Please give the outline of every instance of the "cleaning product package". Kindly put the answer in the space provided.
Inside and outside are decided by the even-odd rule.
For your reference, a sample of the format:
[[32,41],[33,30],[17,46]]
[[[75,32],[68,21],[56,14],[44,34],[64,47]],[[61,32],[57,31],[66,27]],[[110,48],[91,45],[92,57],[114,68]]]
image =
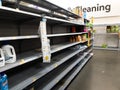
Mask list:
[[5,60],[3,51],[0,47],[0,67],[3,67],[5,64]]
[[8,84],[7,75],[2,73],[1,75],[0,73],[0,90],[8,90]]
[[14,47],[11,45],[4,45],[2,48],[5,58],[5,63],[14,63],[16,60],[16,55]]

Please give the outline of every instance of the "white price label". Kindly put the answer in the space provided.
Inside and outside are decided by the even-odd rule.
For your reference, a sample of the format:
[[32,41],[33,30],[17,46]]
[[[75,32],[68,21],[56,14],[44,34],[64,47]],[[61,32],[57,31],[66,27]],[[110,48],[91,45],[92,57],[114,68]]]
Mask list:
[[24,64],[25,62],[24,58],[23,60],[22,58],[20,61],[20,64]]

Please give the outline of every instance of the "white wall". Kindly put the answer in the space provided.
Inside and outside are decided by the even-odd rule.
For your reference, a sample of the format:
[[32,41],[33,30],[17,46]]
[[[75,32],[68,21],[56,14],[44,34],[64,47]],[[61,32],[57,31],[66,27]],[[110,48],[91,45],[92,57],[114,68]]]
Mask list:
[[[101,19],[105,21],[104,22],[105,23],[114,23],[119,22],[120,16],[120,9],[119,0],[47,0],[62,7],[66,9],[69,7],[73,8],[77,6],[82,6],[83,8],[86,7],[84,8],[90,7],[97,6],[95,7],[99,6],[98,7],[102,5],[106,6],[107,5],[111,5],[111,11],[109,12],[104,11],[106,10],[102,11],[104,10],[93,12],[87,12],[87,18],[89,19],[91,17],[95,17],[95,23],[99,23],[103,22]],[[111,18],[102,18],[103,17],[109,17]],[[110,17],[112,16],[112,18]],[[98,18],[99,16],[100,18]],[[98,4],[100,5],[97,5]]]
[[87,13],[88,17],[92,17],[91,16],[95,17],[99,17],[112,16],[119,16],[120,14],[120,8],[119,1],[117,0],[92,0],[92,3],[91,0],[90,1],[90,2],[87,0],[81,0],[81,2],[80,6],[86,7],[90,7],[97,6],[98,3],[100,5],[98,6],[105,5],[103,6],[110,5],[111,5],[111,11],[110,12],[102,11],[91,12]]
[[88,7],[98,6],[96,5],[99,4],[99,6],[102,5],[106,5],[110,4],[111,6],[111,11],[108,13],[107,13],[104,11],[92,12],[88,13],[88,16],[100,17],[105,16],[116,16],[120,15],[120,9],[119,0],[47,0],[62,7],[66,9],[69,7],[73,8],[77,6]]

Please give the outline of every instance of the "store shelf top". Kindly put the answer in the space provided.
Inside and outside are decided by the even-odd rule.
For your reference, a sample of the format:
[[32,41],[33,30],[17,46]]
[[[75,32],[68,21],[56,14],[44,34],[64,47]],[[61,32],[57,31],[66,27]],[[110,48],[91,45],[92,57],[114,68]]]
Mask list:
[[37,35],[27,35],[25,36],[10,36],[6,37],[8,36],[4,37],[0,37],[0,41],[12,40],[16,40],[29,39],[39,38],[39,36]]
[[[23,20],[24,21],[29,20],[36,19],[40,21],[42,17],[40,14],[38,14],[26,11],[12,8],[7,7],[3,6],[0,7],[0,11],[1,15],[0,13],[0,19],[12,20],[15,21],[13,20],[18,21],[20,20],[21,22]],[[52,23],[57,23],[61,22],[71,24],[69,25],[74,25],[72,24],[77,25],[85,25],[80,23],[70,21],[68,20],[58,18],[46,16],[43,18],[45,18],[49,21],[47,22],[51,21],[55,21]]]
[[81,17],[67,10],[52,3],[47,1],[48,0],[20,0],[31,4],[32,4],[36,5],[49,10],[53,12],[55,12],[66,15],[66,16],[74,18],[79,18]]
[[118,35],[118,33],[96,33],[93,35]]
[[88,32],[79,32],[75,33],[65,33],[61,34],[63,33],[59,34],[48,34],[47,37],[53,37],[61,36],[65,36],[69,35],[67,36],[71,35],[75,35],[86,34]]
[[0,9],[0,19],[13,20],[20,20],[25,19],[23,20],[28,19],[30,19],[38,17],[39,19],[41,16],[41,15],[33,13],[20,10],[7,7],[1,6]]

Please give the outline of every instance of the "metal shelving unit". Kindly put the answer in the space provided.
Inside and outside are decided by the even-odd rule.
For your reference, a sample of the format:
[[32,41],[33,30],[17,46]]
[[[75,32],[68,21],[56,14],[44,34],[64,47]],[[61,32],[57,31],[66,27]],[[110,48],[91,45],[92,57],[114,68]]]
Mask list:
[[[57,82],[59,82],[71,69],[75,67],[75,65],[77,65],[80,62],[82,58],[83,59],[83,57],[80,58],[79,56],[77,60],[73,59],[72,61],[74,60],[74,62],[73,62],[69,65],[69,63],[66,64],[64,64],[65,66],[64,67],[62,66],[63,69],[62,70],[60,69],[59,72],[57,71],[57,73],[52,74],[52,76],[49,79],[47,77],[48,81],[45,83],[45,85],[44,85],[43,86],[41,85],[41,87],[40,87],[41,90],[50,90],[54,85],[57,84]],[[42,80],[41,82],[43,82]],[[54,76],[52,77],[52,76]],[[49,79],[51,79],[49,80]],[[71,61],[70,61],[71,62]],[[64,67],[65,67],[65,68]],[[46,79],[46,78],[45,79]]]
[[[90,54],[89,56],[82,61],[82,62],[78,63],[78,65],[67,74],[62,80],[58,82],[56,86],[55,86],[50,90],[57,90],[55,89],[61,90],[65,90],[70,83],[75,77],[82,69],[84,66],[89,60],[92,56]],[[84,61],[85,62],[83,62],[83,61]]]
[[[58,82],[64,77],[66,76],[64,75],[67,75],[79,62],[80,64],[80,60],[81,62],[84,57],[85,59],[85,57],[87,54],[85,56],[81,56],[74,60],[77,60],[64,70],[62,67],[62,72],[58,72],[60,73],[55,75],[56,74],[52,74],[56,76],[50,77],[52,78],[48,83],[46,82],[47,83],[43,86],[44,87],[40,86],[43,87],[38,89],[45,90],[49,90],[53,88],[57,83]],[[88,61],[83,62],[86,63]],[[64,90],[63,88],[62,90]],[[89,56],[89,58],[90,58],[90,57]],[[67,66],[67,65],[66,64],[66,66]],[[83,65],[82,64],[82,66],[83,66]],[[42,82],[42,81],[41,80],[41,82]]]
[[[41,17],[42,19],[42,15],[35,13],[34,13],[27,11],[21,10],[17,9],[19,10],[16,9],[3,6],[0,7],[0,11],[1,15],[0,18],[5,19],[3,18],[10,20],[16,20],[14,21],[19,20],[17,21],[22,20],[23,20],[24,23],[26,19],[27,20],[29,20],[32,19],[30,20],[35,19],[39,19],[39,21]],[[47,21],[51,21],[51,20],[55,22],[56,23],[57,22],[61,22],[66,23],[70,25],[80,25],[84,26],[84,24],[82,24],[70,21],[58,18],[47,16],[43,16],[47,19],[49,20]]]
[[[36,50],[31,51],[27,52],[17,55],[17,61],[16,62],[11,64],[7,64],[3,67],[0,68],[0,72],[2,72],[16,67],[30,62],[40,58],[42,57],[42,55],[41,51],[36,49]],[[54,53],[58,51],[62,50],[71,46],[73,45],[66,43],[68,44],[65,44],[53,45],[51,48],[51,51],[52,49],[51,53]],[[82,50],[78,50],[77,54],[79,51],[83,51]]]
[[96,33],[93,35],[102,35],[106,34],[111,35],[118,35],[118,33]]
[[44,0],[34,1],[36,0],[28,0],[30,1],[26,0],[22,0],[20,1],[25,1],[25,2],[34,4],[44,8],[48,9],[52,11],[57,12],[70,17],[76,18],[80,18],[81,17],[67,10],[65,10],[65,9],[58,6],[49,2],[46,0],[42,1]]
[[26,39],[30,39],[39,38],[39,36],[37,35],[31,35],[27,36],[13,36],[9,37],[11,36],[7,37],[0,37],[0,41],[15,40],[19,40]]
[[107,48],[95,47],[94,45],[94,49],[103,50],[119,50],[119,48],[112,48],[114,47]]
[[57,34],[48,34],[47,37],[53,37],[64,36],[77,35],[86,34],[88,32],[81,32],[77,33],[69,33]]
[[15,63],[7,64],[3,67],[0,68],[0,72],[2,72],[16,67],[24,64],[32,61],[38,59],[42,57],[42,54],[39,52],[34,50],[32,51],[27,52],[17,55],[17,61]]
[[[94,45],[94,49],[109,50],[119,50],[120,49],[119,40],[119,33],[115,32],[116,33],[112,32],[113,33],[109,32],[111,33],[106,32],[105,28],[107,27],[105,26],[110,26],[114,25],[112,26],[116,25],[120,25],[120,23],[110,23],[106,24],[108,23],[105,23],[101,24],[94,24],[93,26],[95,30],[96,28],[96,33],[94,33],[94,38],[95,36],[93,47]],[[102,44],[106,44],[108,46],[104,48],[103,49]],[[103,29],[103,32],[100,32],[100,29],[102,31]],[[97,31],[98,29],[98,33]],[[101,42],[98,42],[99,41]]]
[[[78,56],[76,56],[68,61],[66,62],[69,62],[60,66],[61,67],[63,68],[60,68],[59,69],[60,70],[56,69],[58,70],[52,71],[54,72],[49,74],[51,75],[48,75],[43,78],[38,82],[36,83],[41,83],[41,85],[41,86],[38,85],[34,88],[37,90],[49,90],[53,89],[54,86],[56,88],[56,89],[54,90],[59,89],[58,87],[57,89],[55,85],[59,83],[59,81],[63,80],[65,76],[66,79],[66,75],[68,75],[71,71],[76,70],[73,68],[77,67],[78,63],[82,69],[83,67],[88,60],[89,59],[91,58],[91,54],[88,53],[90,53],[92,50],[91,49],[89,50],[83,55],[76,57]],[[47,81],[44,83],[42,83],[43,81]],[[90,54],[88,56],[87,55],[87,54]],[[85,58],[86,56],[87,56],[87,58]],[[63,69],[65,68],[66,66],[66,69]],[[70,65],[68,64],[71,63]],[[61,85],[60,83],[59,85]],[[63,88],[62,90],[64,90]]]
[[54,45],[51,47],[51,51],[52,49],[51,53],[55,53],[56,52],[70,47],[78,44],[88,42],[86,41],[82,42],[78,42],[70,43],[66,43]]
[[[40,68],[36,68],[33,66],[26,70],[22,72],[17,73],[12,77],[9,78],[9,81],[11,81],[10,88],[10,90],[14,90],[18,89],[19,90],[23,89],[34,82],[34,80],[36,81],[38,79],[42,77],[51,71],[56,68],[60,65],[67,61],[69,59],[76,55],[76,54],[85,50],[85,48],[82,48],[84,49],[73,51],[69,50],[64,52],[64,53],[61,54],[54,57],[53,60],[56,60],[52,62],[48,65],[43,65],[45,64],[41,65],[43,64],[39,65],[41,66]],[[18,77],[18,75],[20,79],[18,80],[20,81],[15,82],[13,81],[17,79],[14,79]],[[24,78],[24,77],[22,76],[27,75],[28,76]],[[23,75],[21,76],[19,75]],[[31,73],[32,72],[34,73]],[[13,82],[15,83],[12,83]]]
[[[74,59],[68,62],[69,62],[64,64],[64,66],[61,66],[62,68],[60,68],[60,70],[56,71],[56,73],[51,74],[52,76],[49,75],[48,77],[45,77],[45,79],[47,79],[46,83],[45,83],[45,85],[41,85],[41,87],[39,88],[39,90],[50,90],[51,88],[54,87],[54,85],[56,85],[58,81],[59,82],[66,74],[72,70],[72,68],[74,68],[84,58],[84,56],[78,58],[80,58]],[[43,82],[42,80],[40,82]],[[69,65],[69,63],[71,64]],[[48,79],[49,76],[49,79]],[[49,79],[51,79],[49,80]],[[73,60],[74,60],[74,61]]]
[[[8,81],[9,89],[12,90],[21,90],[25,89],[30,90],[29,88],[35,88],[35,90],[37,90],[37,87],[44,90],[55,88],[53,87],[57,85],[65,78],[68,78],[69,73],[74,71],[75,70],[75,73],[76,74],[72,74],[71,79],[71,81],[85,64],[91,56],[90,54],[92,50],[92,43],[89,47],[87,43],[94,39],[91,36],[88,41],[87,39],[80,42],[74,41],[75,42],[70,42],[70,37],[80,35],[84,35],[84,34],[88,35],[88,32],[84,32],[83,30],[85,26],[86,25],[77,22],[73,22],[68,20],[68,18],[80,18],[79,16],[51,3],[46,0],[15,0],[20,2],[22,1],[27,3],[36,5],[45,9],[47,9],[51,12],[46,12],[42,10],[37,10],[34,8],[29,7],[22,4],[18,2],[11,2],[7,0],[3,0],[5,6],[1,6],[0,9],[0,41],[0,46],[2,46],[4,42],[10,44],[15,47],[17,59],[15,63],[7,64],[4,65],[6,66],[0,67],[0,72],[3,73],[3,72],[7,74],[8,76]],[[38,32],[42,25],[46,28],[46,39],[50,39],[50,46],[51,62],[47,63],[43,63],[44,51],[42,51],[42,42],[43,44],[42,38],[42,34],[39,33],[43,31]],[[77,32],[73,33],[72,33],[70,28],[74,26],[77,30]],[[56,12],[64,15],[65,16],[60,16],[53,13],[54,12]],[[40,22],[45,22],[43,21],[46,20],[46,26],[45,26]],[[39,84],[40,82],[44,82],[40,85]],[[76,71],[75,68],[77,69]],[[68,85],[67,83],[66,86]]]
[[[30,39],[39,38],[39,36],[37,35],[30,35],[26,36],[13,36],[9,37],[11,36],[7,37],[0,37],[0,41],[13,40],[17,40],[26,39]],[[64,36],[76,35],[85,34],[87,32],[82,32],[78,33],[73,33],[59,34],[48,34],[47,37],[51,37]]]
[[109,26],[114,25],[120,25],[120,23],[110,23],[106,24],[108,23],[105,23],[101,24],[95,24],[92,26],[106,26],[111,25]]
[[[36,13],[43,14],[43,13],[47,15],[51,15],[50,16],[52,15],[57,17],[58,18],[57,16],[59,15],[55,15],[54,12],[59,13],[66,16],[66,19],[68,17],[79,18],[81,17],[69,11],[54,4],[49,2],[46,0],[26,0],[12,1],[3,0],[3,1],[5,4],[6,6],[8,2],[9,3],[16,5],[12,7],[17,8],[18,8],[29,11]],[[24,7],[21,3],[20,5],[20,1],[24,1],[22,2],[27,3],[35,5],[39,7],[41,7],[45,9],[46,9],[46,11],[41,9],[29,8],[25,5]],[[37,9],[39,12],[36,12]],[[36,10],[33,10],[34,9]]]
[[[14,36],[4,37],[0,37],[0,41],[14,40],[16,40],[29,39],[40,38],[39,35],[30,35],[26,36]],[[52,37],[65,36],[77,35],[86,34],[88,32],[82,32],[78,33],[70,33],[56,34],[48,34],[47,37]]]

